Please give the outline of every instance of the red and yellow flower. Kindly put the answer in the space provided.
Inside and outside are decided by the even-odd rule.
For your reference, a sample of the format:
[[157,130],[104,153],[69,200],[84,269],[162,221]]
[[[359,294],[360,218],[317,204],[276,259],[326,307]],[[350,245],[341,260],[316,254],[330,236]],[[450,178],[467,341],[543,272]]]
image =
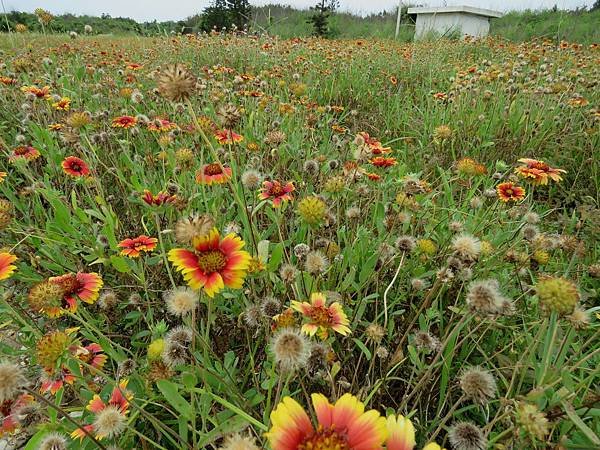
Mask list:
[[250,254],[242,249],[245,244],[243,240],[232,233],[221,239],[218,229],[213,228],[208,235],[194,238],[193,243],[194,250],[178,248],[169,251],[168,257],[178,271],[182,272],[185,280],[192,289],[202,289],[211,298],[226,287],[237,289],[241,288],[247,273],[251,258]]
[[71,99],[67,97],[62,97],[61,99],[57,101],[52,103],[52,105],[56,110],[63,111],[67,111],[70,109]]
[[511,182],[505,182],[499,184],[496,189],[498,197],[501,201],[506,202],[510,201],[515,202],[521,200],[525,197],[525,189]]
[[89,304],[93,304],[99,297],[99,292],[103,285],[102,278],[96,273],[90,273],[78,272],[77,274],[69,273],[61,276],[48,278],[51,283],[58,285],[62,288],[64,304],[63,308],[74,312],[77,308],[77,299]]
[[273,206],[277,207],[281,206],[282,201],[283,202],[292,200],[290,193],[296,189],[291,181],[283,185],[279,181],[273,180],[275,181],[263,181],[263,187],[258,195],[259,199],[264,200],[271,199]]
[[118,245],[118,247],[122,248],[121,255],[130,257],[131,258],[139,257],[142,252],[148,252],[154,250],[157,244],[158,240],[157,238],[149,237],[145,235],[141,235],[135,238],[128,238],[121,241]]
[[144,190],[142,197],[143,201],[150,206],[160,206],[167,203],[174,203],[177,199],[177,195],[171,195],[165,192],[160,192],[155,195],[148,190]]
[[214,135],[216,140],[222,145],[228,144],[232,144],[241,142],[244,140],[243,136],[236,133],[231,130],[224,129],[216,131]]
[[136,118],[132,116],[124,115],[125,116],[120,116],[113,119],[112,122],[112,127],[119,128],[128,129],[133,127],[137,125],[137,120]]
[[31,94],[35,95],[35,97],[39,98],[46,99],[50,97],[50,88],[49,86],[45,86],[41,88],[39,88],[35,86],[24,86],[20,88],[22,92]]
[[86,163],[81,159],[77,157],[73,156],[68,156],[63,160],[62,164],[63,171],[67,174],[73,177],[84,177],[90,175],[90,170]]
[[34,160],[40,157],[40,152],[32,146],[19,146],[14,148],[11,155],[9,157],[9,161],[12,162],[22,159],[29,161]]
[[66,384],[72,385],[75,380],[75,377],[66,367],[56,372],[54,369],[44,368],[42,372],[40,391],[42,393],[49,393],[54,395]]
[[177,129],[178,125],[175,123],[163,118],[158,118],[148,124],[148,130],[155,132],[168,132]]
[[12,276],[13,272],[18,268],[12,264],[17,260],[16,256],[8,252],[0,252],[0,281],[8,278]]
[[[119,383],[119,385],[114,387],[108,402],[104,402],[96,393],[85,408],[96,415],[108,408],[113,408],[124,417],[128,414],[129,406],[130,403],[133,398],[133,394],[125,388],[127,388],[128,380],[124,380]],[[86,430],[89,435],[93,432],[96,438],[100,440],[108,436],[103,434],[102,430],[96,428],[93,423],[74,430],[71,434],[72,439],[79,438],[81,441],[86,435]]]
[[4,182],[5,179],[7,175],[7,172],[0,171],[0,183]]
[[387,426],[388,436],[386,444],[387,450],[412,450],[416,444],[414,427],[410,419],[406,418],[401,415],[396,416],[392,414],[387,417]]
[[325,339],[328,335],[328,330],[330,329],[343,335],[348,335],[351,331],[348,326],[349,322],[347,317],[339,303],[335,302],[328,306],[324,293],[311,293],[310,302],[305,302],[293,301],[291,306],[295,310],[301,313],[307,321],[302,327],[303,332],[312,336],[319,332],[319,336]]
[[386,420],[375,410],[365,411],[365,406],[356,397],[346,393],[332,405],[323,394],[312,394],[311,398],[317,421],[317,427],[313,426],[309,417],[301,405],[289,397],[285,397],[272,412],[270,417],[272,425],[266,436],[273,450],[333,449],[372,450],[380,450],[387,436]]
[[397,162],[396,158],[390,157],[386,157],[378,156],[370,160],[371,164],[377,167],[381,167],[385,168],[389,167],[394,166],[398,163]]
[[217,184],[221,184],[227,182],[231,178],[232,174],[232,169],[228,167],[224,167],[218,163],[211,163],[203,166],[196,174],[196,180],[199,184],[210,185]]
[[561,173],[566,173],[565,170],[553,168],[548,165],[544,161],[526,158],[518,159],[518,161],[525,164],[516,168],[515,173],[529,180],[534,184],[547,185],[549,180],[556,182],[560,182],[562,179]]
[[20,427],[19,418],[19,414],[23,408],[33,403],[34,403],[34,397],[28,394],[21,394],[16,399],[6,400],[4,403],[0,404],[0,438],[5,434],[15,433]]
[[81,361],[92,367],[94,369],[101,370],[105,364],[108,358],[103,352],[102,347],[96,343],[92,343],[86,346],[77,346],[74,350],[74,356]]

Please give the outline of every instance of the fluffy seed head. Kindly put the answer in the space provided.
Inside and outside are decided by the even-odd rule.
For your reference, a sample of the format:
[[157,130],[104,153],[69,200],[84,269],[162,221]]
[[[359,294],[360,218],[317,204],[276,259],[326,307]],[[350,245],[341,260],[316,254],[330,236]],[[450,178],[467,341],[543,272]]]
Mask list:
[[294,266],[290,264],[283,264],[281,267],[279,272],[281,277],[282,281],[287,284],[293,283],[297,275],[298,271],[295,266]]
[[427,354],[438,350],[441,344],[438,338],[434,336],[429,332],[420,330],[415,333],[413,337],[413,341],[416,348],[423,351]]
[[306,257],[305,263],[305,267],[306,271],[312,274],[317,274],[322,273],[328,268],[329,264],[328,258],[320,251],[311,251]]
[[247,326],[251,328],[257,328],[261,325],[263,317],[261,311],[260,306],[253,304],[246,308],[243,314],[243,319]]
[[480,315],[492,315],[498,313],[503,303],[504,299],[499,290],[499,285],[496,279],[484,280],[476,281],[470,284],[467,292],[466,301],[471,311]]
[[93,424],[94,429],[97,435],[106,437],[110,439],[121,434],[126,428],[126,418],[115,405],[109,405],[96,414]]
[[262,315],[266,318],[271,318],[280,313],[282,306],[280,301],[274,297],[268,296],[263,298],[260,304],[260,308]]
[[119,301],[119,299],[117,295],[114,291],[110,290],[104,290],[101,294],[98,299],[98,305],[101,309],[106,310],[110,310],[116,307]]
[[294,253],[297,258],[303,258],[310,252],[310,248],[307,244],[301,243],[294,246]]
[[241,177],[241,181],[244,186],[249,189],[253,190],[259,188],[262,178],[259,172],[255,170],[251,169],[244,172]]
[[177,287],[165,293],[164,297],[169,313],[176,316],[184,316],[192,312],[197,305],[199,300],[197,293],[187,287]]
[[61,434],[57,433],[50,433],[44,437],[44,438],[40,443],[38,450],[66,450],[68,447],[68,442],[65,436]]
[[395,243],[396,248],[400,251],[408,253],[412,252],[415,249],[417,242],[415,238],[409,235],[404,235],[399,237],[398,237]]
[[21,389],[25,386],[27,381],[21,368],[17,365],[8,361],[2,361],[0,364],[0,404],[8,400],[12,400],[20,393]]
[[256,444],[254,438],[250,436],[244,436],[238,433],[236,433],[226,438],[223,443],[219,448],[219,450],[259,450],[259,448]]
[[483,405],[487,401],[495,397],[496,391],[496,383],[494,378],[490,372],[479,367],[470,367],[463,371],[460,377],[459,382],[464,395],[473,402]]
[[211,216],[204,214],[206,215],[193,215],[189,217],[181,219],[175,224],[175,235],[177,242],[188,245],[191,244],[194,238],[207,235],[214,226],[215,222]]
[[310,345],[304,334],[295,329],[289,328],[284,328],[277,332],[271,339],[271,348],[276,362],[283,372],[288,372],[293,371],[306,366],[310,353]]
[[467,233],[463,233],[453,238],[452,243],[452,247],[456,254],[460,257],[469,261],[473,261],[477,260],[480,254],[481,250],[481,243],[479,239]]
[[158,90],[163,97],[174,102],[180,102],[185,100],[191,96],[195,88],[197,79],[189,73],[185,67],[179,64],[176,64],[168,67],[160,73],[158,80]]
[[469,422],[459,422],[451,427],[448,436],[450,442],[454,450],[486,450],[487,446],[487,440],[484,435],[482,430],[477,426]]
[[579,330],[584,329],[588,327],[590,323],[590,316],[588,312],[580,307],[576,306],[571,314],[567,318],[575,330]]

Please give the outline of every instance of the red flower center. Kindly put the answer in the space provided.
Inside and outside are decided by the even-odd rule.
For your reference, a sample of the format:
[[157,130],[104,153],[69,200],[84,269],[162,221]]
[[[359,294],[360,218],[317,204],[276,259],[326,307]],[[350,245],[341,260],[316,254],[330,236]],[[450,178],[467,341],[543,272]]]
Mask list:
[[82,168],[79,163],[75,162],[72,162],[71,165],[71,170],[78,172],[81,172],[82,170]]
[[200,253],[198,256],[198,265],[202,271],[206,274],[217,272],[223,269],[226,265],[227,261],[225,255],[219,250],[210,250]]
[[29,149],[29,147],[23,146],[19,147],[17,147],[14,151],[15,155],[24,155],[28,153]]
[[205,167],[204,171],[205,175],[218,175],[223,173],[223,170],[220,164],[216,163],[212,163],[214,164],[209,164]]
[[336,432],[333,427],[324,429],[320,426],[318,430],[310,435],[298,446],[298,450],[350,450],[350,447],[344,434]]
[[274,183],[271,188],[269,194],[276,197],[285,194],[285,192],[282,186],[278,183]]
[[312,321],[316,324],[323,325],[325,326],[330,324],[331,320],[331,316],[327,307],[319,306],[317,307],[312,307],[309,316]]

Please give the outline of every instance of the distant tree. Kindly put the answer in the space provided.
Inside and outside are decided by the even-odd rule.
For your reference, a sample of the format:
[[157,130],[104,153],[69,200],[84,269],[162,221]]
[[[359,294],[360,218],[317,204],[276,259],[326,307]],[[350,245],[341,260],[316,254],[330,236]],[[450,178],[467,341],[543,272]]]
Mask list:
[[600,10],[600,0],[596,0],[593,4],[590,10],[591,11],[593,11]]
[[240,30],[244,29],[250,20],[251,14],[251,7],[248,0],[226,0],[226,4],[231,22],[233,24]]
[[222,29],[230,26],[231,22],[229,16],[229,12],[227,6],[227,0],[213,0],[212,4],[203,10],[201,24],[201,28],[203,31],[210,32],[215,28],[220,31]]
[[309,17],[308,22],[312,24],[313,28],[313,35],[320,37],[327,37],[329,34],[329,29],[328,24],[330,15],[339,5],[338,0],[319,0],[316,6],[310,8],[314,13]]

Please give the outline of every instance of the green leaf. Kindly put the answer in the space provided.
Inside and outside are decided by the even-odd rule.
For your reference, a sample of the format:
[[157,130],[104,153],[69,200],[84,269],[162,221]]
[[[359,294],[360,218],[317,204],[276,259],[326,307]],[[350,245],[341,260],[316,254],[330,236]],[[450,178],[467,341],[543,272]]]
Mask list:
[[122,273],[127,273],[131,271],[131,269],[129,265],[128,264],[126,259],[122,257],[113,255],[110,258],[111,263],[114,268],[118,271]]
[[370,361],[372,357],[372,353],[371,352],[366,346],[363,342],[356,338],[352,338],[355,343],[361,350],[365,355],[368,361]]
[[178,386],[170,381],[166,380],[160,380],[156,382],[158,388],[164,396],[165,400],[171,404],[175,409],[179,413],[189,421],[193,416],[193,412],[191,406],[188,401],[184,399],[178,391]]
[[566,413],[569,418],[580,430],[595,446],[600,447],[600,439],[583,421],[576,412],[571,404],[563,401],[562,404]]

